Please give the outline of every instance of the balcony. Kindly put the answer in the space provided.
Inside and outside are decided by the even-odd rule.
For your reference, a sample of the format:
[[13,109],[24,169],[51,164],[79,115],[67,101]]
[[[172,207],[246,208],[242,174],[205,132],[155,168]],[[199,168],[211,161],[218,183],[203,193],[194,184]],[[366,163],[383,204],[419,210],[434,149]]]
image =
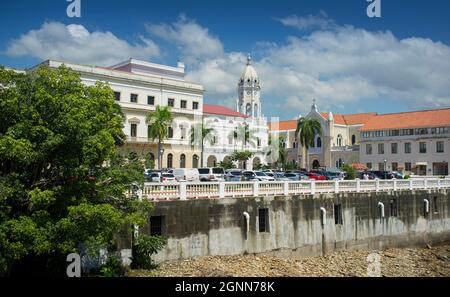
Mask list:
[[352,145],[350,146],[333,146],[331,150],[336,152],[356,152],[360,150],[360,145]]

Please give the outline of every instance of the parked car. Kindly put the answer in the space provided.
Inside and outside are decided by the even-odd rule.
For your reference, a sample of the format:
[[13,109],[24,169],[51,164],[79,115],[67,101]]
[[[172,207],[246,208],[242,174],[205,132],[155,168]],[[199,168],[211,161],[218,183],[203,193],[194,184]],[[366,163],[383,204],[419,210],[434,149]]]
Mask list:
[[343,180],[345,175],[339,172],[335,172],[323,171],[317,174],[319,174],[325,176],[327,180]]
[[215,167],[211,167],[209,168],[202,168],[198,169],[199,173],[199,177],[200,181],[208,181],[212,182],[223,181],[225,180],[225,172],[223,168]]
[[161,173],[160,171],[150,170],[146,170],[144,174],[144,178],[145,182],[160,182],[161,180]]
[[172,174],[174,175],[177,181],[197,182],[201,181],[200,180],[200,175],[198,169],[192,168],[193,169],[183,168],[172,169]]
[[226,170],[225,177],[225,179],[226,181],[235,182],[241,181],[243,178],[243,171],[241,170],[234,169],[232,170]]
[[367,174],[368,175],[368,179],[371,180],[373,180],[377,178],[377,176],[370,172],[359,172],[358,177],[359,179],[364,180],[364,174]]
[[318,173],[308,172],[310,173],[306,173],[306,177],[307,176],[311,179],[318,181],[323,181],[328,179],[323,175],[317,174]]
[[275,181],[275,178],[268,175],[261,171],[244,171],[243,174],[245,180],[250,181],[258,180],[259,181]]
[[173,174],[169,173],[162,173],[161,178],[161,182],[165,183],[166,182],[176,182],[177,180]]
[[391,173],[387,171],[371,171],[369,172],[373,174],[379,179],[393,179],[394,177],[395,176]]
[[302,173],[296,173],[290,172],[292,173],[285,173],[284,176],[290,180],[293,181],[309,180],[309,177],[306,175]]
[[404,175],[396,171],[393,171],[392,174],[393,174],[395,179],[404,179]]

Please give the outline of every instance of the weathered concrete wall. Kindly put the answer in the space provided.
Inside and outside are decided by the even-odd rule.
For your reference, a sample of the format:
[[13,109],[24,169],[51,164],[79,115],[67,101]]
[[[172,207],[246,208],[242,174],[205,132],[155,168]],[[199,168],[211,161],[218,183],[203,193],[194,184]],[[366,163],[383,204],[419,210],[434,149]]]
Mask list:
[[[164,216],[163,233],[169,239],[166,248],[153,258],[157,262],[209,255],[231,255],[249,253],[277,253],[289,256],[306,256],[321,255],[335,250],[346,249],[363,249],[378,250],[390,247],[402,247],[441,242],[450,240],[450,190],[429,190],[427,191],[405,191],[377,193],[328,194],[309,196],[243,198],[227,199],[157,202],[154,216]],[[258,208],[269,208],[269,232],[260,233],[258,226]],[[334,204],[342,204],[342,224],[335,224]],[[246,239],[244,211],[250,214],[250,231]],[[394,198],[397,202],[397,216],[391,216],[390,203]],[[327,209],[327,223],[322,226],[320,207]],[[424,207],[424,199],[430,200],[430,212],[425,214]],[[381,219],[379,201],[385,204],[385,217]],[[149,232],[149,225],[140,232]]]

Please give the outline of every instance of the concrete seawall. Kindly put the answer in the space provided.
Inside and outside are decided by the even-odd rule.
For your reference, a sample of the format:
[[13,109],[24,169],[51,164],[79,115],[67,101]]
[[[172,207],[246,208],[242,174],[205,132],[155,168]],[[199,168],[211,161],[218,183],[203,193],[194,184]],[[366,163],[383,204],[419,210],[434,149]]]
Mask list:
[[[156,202],[152,217],[160,216],[162,234],[169,239],[165,249],[153,257],[156,262],[184,259],[198,256],[231,255],[250,253],[274,253],[292,257],[315,256],[322,255],[335,250],[352,249],[380,250],[392,247],[411,247],[429,243],[433,244],[450,240],[450,190],[407,190],[403,191],[360,193],[350,193],[277,197],[237,198]],[[150,234],[150,224],[139,232]],[[249,213],[249,228],[247,233],[247,220],[243,212]],[[326,209],[326,220],[323,220],[321,208]],[[151,228],[158,229],[158,225]],[[384,205],[384,218],[382,215]]]

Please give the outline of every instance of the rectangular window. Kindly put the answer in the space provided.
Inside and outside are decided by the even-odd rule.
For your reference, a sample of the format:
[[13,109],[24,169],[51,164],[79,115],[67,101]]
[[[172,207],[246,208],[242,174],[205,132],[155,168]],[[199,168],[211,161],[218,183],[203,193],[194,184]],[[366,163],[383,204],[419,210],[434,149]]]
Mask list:
[[378,166],[378,170],[381,171],[385,171],[385,168],[384,163],[379,163]]
[[261,147],[261,140],[258,136],[257,141],[257,146],[260,147]]
[[444,142],[442,141],[437,141],[436,144],[436,152],[439,153],[444,153]]
[[182,140],[186,139],[187,134],[187,130],[184,126],[180,126],[181,134],[181,138]]
[[187,107],[187,101],[185,100],[181,100],[181,104],[180,105],[182,109],[186,109]]
[[197,102],[193,102],[192,105],[192,109],[194,110],[198,110],[199,108],[199,103]]
[[174,135],[174,131],[172,127],[168,127],[168,131],[167,136],[168,139],[172,139]]
[[343,223],[342,212],[342,208],[341,204],[335,204],[334,207],[334,212],[335,224],[338,225],[342,225]]
[[149,139],[151,138],[150,135],[151,126],[149,124],[148,126],[147,129],[148,127],[147,133],[148,131],[147,136]]
[[411,152],[411,143],[405,143],[405,154],[410,154]]
[[259,222],[259,232],[261,233],[265,232],[269,232],[269,210],[266,208],[260,208],[259,211],[259,218],[258,216]]
[[132,137],[136,137],[137,135],[137,124],[131,124],[131,128],[130,135]]
[[406,162],[405,165],[405,171],[411,172],[412,167],[410,162]]
[[164,217],[165,216],[151,216],[150,219],[150,235],[153,236],[161,236],[163,235]]
[[426,143],[424,142],[420,142],[419,145],[419,152],[422,153],[426,153]]
[[175,105],[175,99],[169,98],[168,101],[168,106],[170,107],[174,107]]
[[154,105],[155,103],[155,97],[153,96],[149,96],[148,95],[147,100],[148,105]]
[[398,213],[397,199],[396,201],[396,199],[392,199],[390,202],[390,216],[393,217],[397,217]]
[[372,144],[366,144],[366,153],[367,155],[371,155],[372,153]]
[[382,143],[378,144],[378,154],[384,154],[384,145],[385,144]]
[[397,162],[393,162],[392,165],[392,171],[398,171],[398,163]]
[[372,163],[367,163],[366,165],[368,169],[372,169]]
[[135,103],[139,102],[138,101],[138,95],[136,94],[131,94],[130,97],[130,102]]
[[397,154],[398,152],[398,144],[396,143],[391,143],[391,154]]
[[121,95],[121,93],[119,92],[114,92],[115,100],[116,101],[120,101]]

